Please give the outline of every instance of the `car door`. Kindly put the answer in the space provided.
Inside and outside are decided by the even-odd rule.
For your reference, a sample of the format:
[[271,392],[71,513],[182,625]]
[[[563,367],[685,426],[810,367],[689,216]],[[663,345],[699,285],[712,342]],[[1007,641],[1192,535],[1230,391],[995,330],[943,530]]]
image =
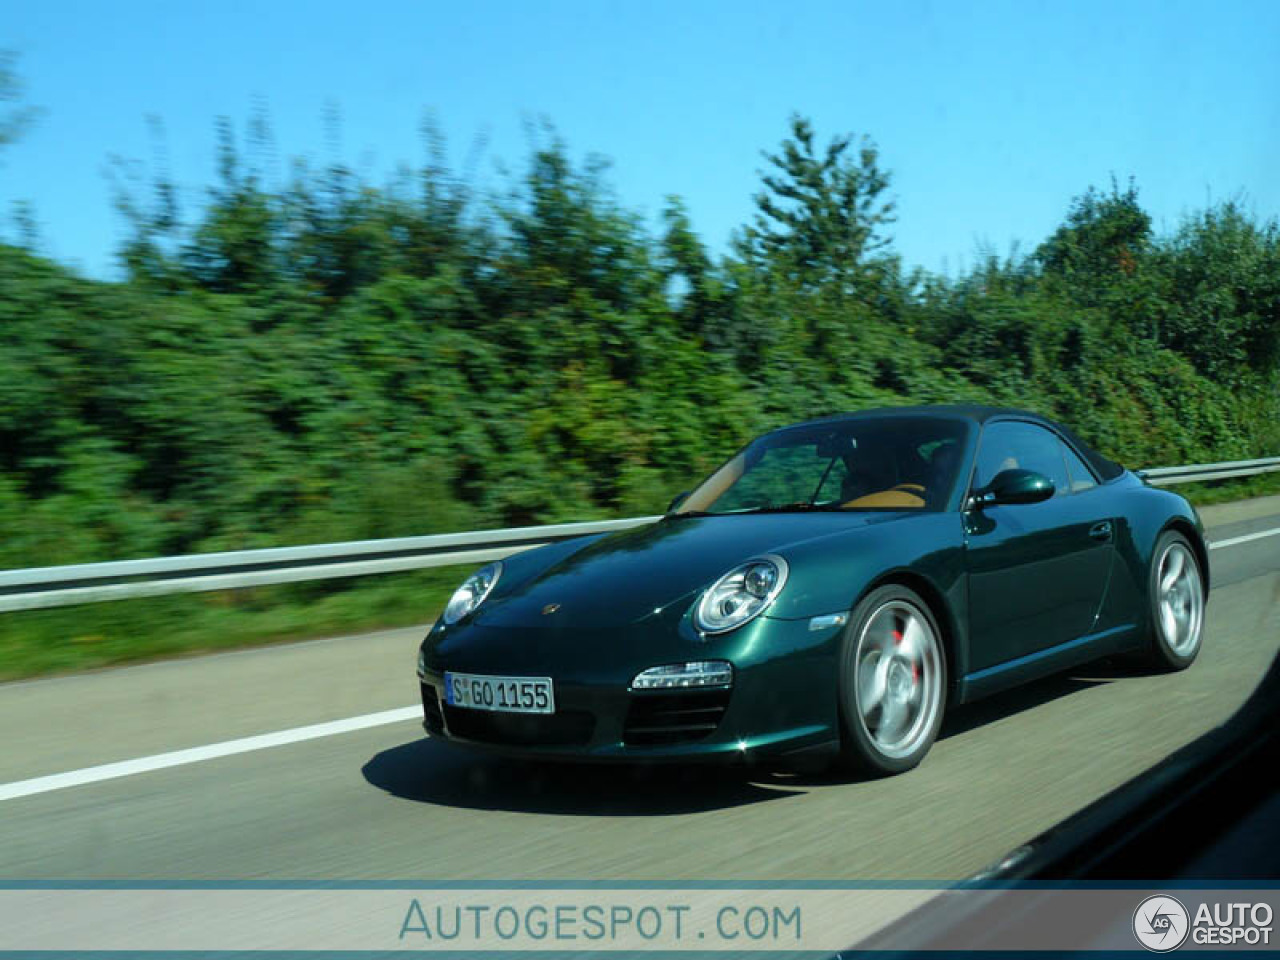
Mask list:
[[1052,481],[1056,491],[1050,499],[1034,504],[988,506],[965,513],[966,556],[969,590],[970,634],[970,666],[973,671],[987,669],[1070,642],[1090,632],[1105,593],[1113,554],[1114,520],[1101,512],[1107,498],[1088,495],[1096,483],[1079,457],[1072,456],[1082,476],[1067,472],[1066,449],[1058,435],[1040,424],[1017,420],[996,420],[983,428],[970,491],[982,491],[1001,470],[1020,467],[1042,473]]

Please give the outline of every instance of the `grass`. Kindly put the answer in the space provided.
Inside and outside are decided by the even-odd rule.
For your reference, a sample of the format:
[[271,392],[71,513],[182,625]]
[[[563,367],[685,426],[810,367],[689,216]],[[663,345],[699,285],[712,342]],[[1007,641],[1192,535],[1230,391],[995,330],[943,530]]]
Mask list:
[[1184,495],[1198,507],[1270,495],[1280,494],[1280,471],[1256,476],[1189,484],[1182,484],[1169,488]]
[[[210,593],[142,599],[0,615],[0,682],[215,651],[431,622],[470,567],[451,567],[410,573]],[[1258,476],[1174,487],[1199,506],[1280,493],[1279,472]]]
[[107,666],[431,622],[470,568],[451,567],[408,573],[231,591],[149,598],[43,610],[0,614],[0,681],[82,671]]

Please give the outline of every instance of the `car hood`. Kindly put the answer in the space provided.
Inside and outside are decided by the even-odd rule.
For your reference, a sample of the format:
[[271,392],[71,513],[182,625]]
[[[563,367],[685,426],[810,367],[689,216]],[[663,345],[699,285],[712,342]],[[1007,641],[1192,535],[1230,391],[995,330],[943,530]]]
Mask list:
[[631,624],[687,601],[735,565],[762,553],[777,553],[786,558],[788,549],[812,540],[845,534],[864,526],[892,521],[909,514],[895,512],[815,513],[741,515],[674,518],[593,540],[528,579],[520,580],[518,570],[512,570],[516,581],[504,590],[502,583],[476,616],[476,623],[487,626],[576,628]]

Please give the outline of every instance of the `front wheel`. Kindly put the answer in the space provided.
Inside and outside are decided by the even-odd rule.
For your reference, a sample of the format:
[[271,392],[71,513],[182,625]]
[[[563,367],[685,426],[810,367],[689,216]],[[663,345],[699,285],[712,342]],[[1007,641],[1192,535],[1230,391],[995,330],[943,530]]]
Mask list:
[[1175,531],[1166,531],[1157,542],[1149,575],[1149,596],[1151,625],[1148,656],[1154,667],[1167,670],[1183,670],[1194,661],[1201,646],[1205,612],[1204,583],[1195,551],[1185,536]]
[[842,644],[839,681],[842,751],[847,762],[863,771],[878,775],[903,772],[918,765],[933,744],[940,727],[946,695],[946,659],[942,649],[940,630],[926,603],[913,591],[901,585],[890,585],[873,590],[855,607]]

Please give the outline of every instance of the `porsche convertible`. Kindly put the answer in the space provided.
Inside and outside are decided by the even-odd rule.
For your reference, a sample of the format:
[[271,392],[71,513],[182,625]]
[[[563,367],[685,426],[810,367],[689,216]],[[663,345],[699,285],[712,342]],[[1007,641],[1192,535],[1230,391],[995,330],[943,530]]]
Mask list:
[[844,761],[874,775],[908,771],[930,751],[947,708],[1107,655],[1132,654],[1165,671],[1187,668],[1200,650],[1209,585],[1208,553],[1199,516],[1186,500],[1101,456],[1062,425],[1030,413],[996,408],[935,406],[875,410],[790,425],[753,440],[651,524],[607,535],[585,536],[522,552],[473,573],[456,591],[419,649],[418,672],[427,733],[462,745],[520,756],[609,761],[733,760],[780,766]]

